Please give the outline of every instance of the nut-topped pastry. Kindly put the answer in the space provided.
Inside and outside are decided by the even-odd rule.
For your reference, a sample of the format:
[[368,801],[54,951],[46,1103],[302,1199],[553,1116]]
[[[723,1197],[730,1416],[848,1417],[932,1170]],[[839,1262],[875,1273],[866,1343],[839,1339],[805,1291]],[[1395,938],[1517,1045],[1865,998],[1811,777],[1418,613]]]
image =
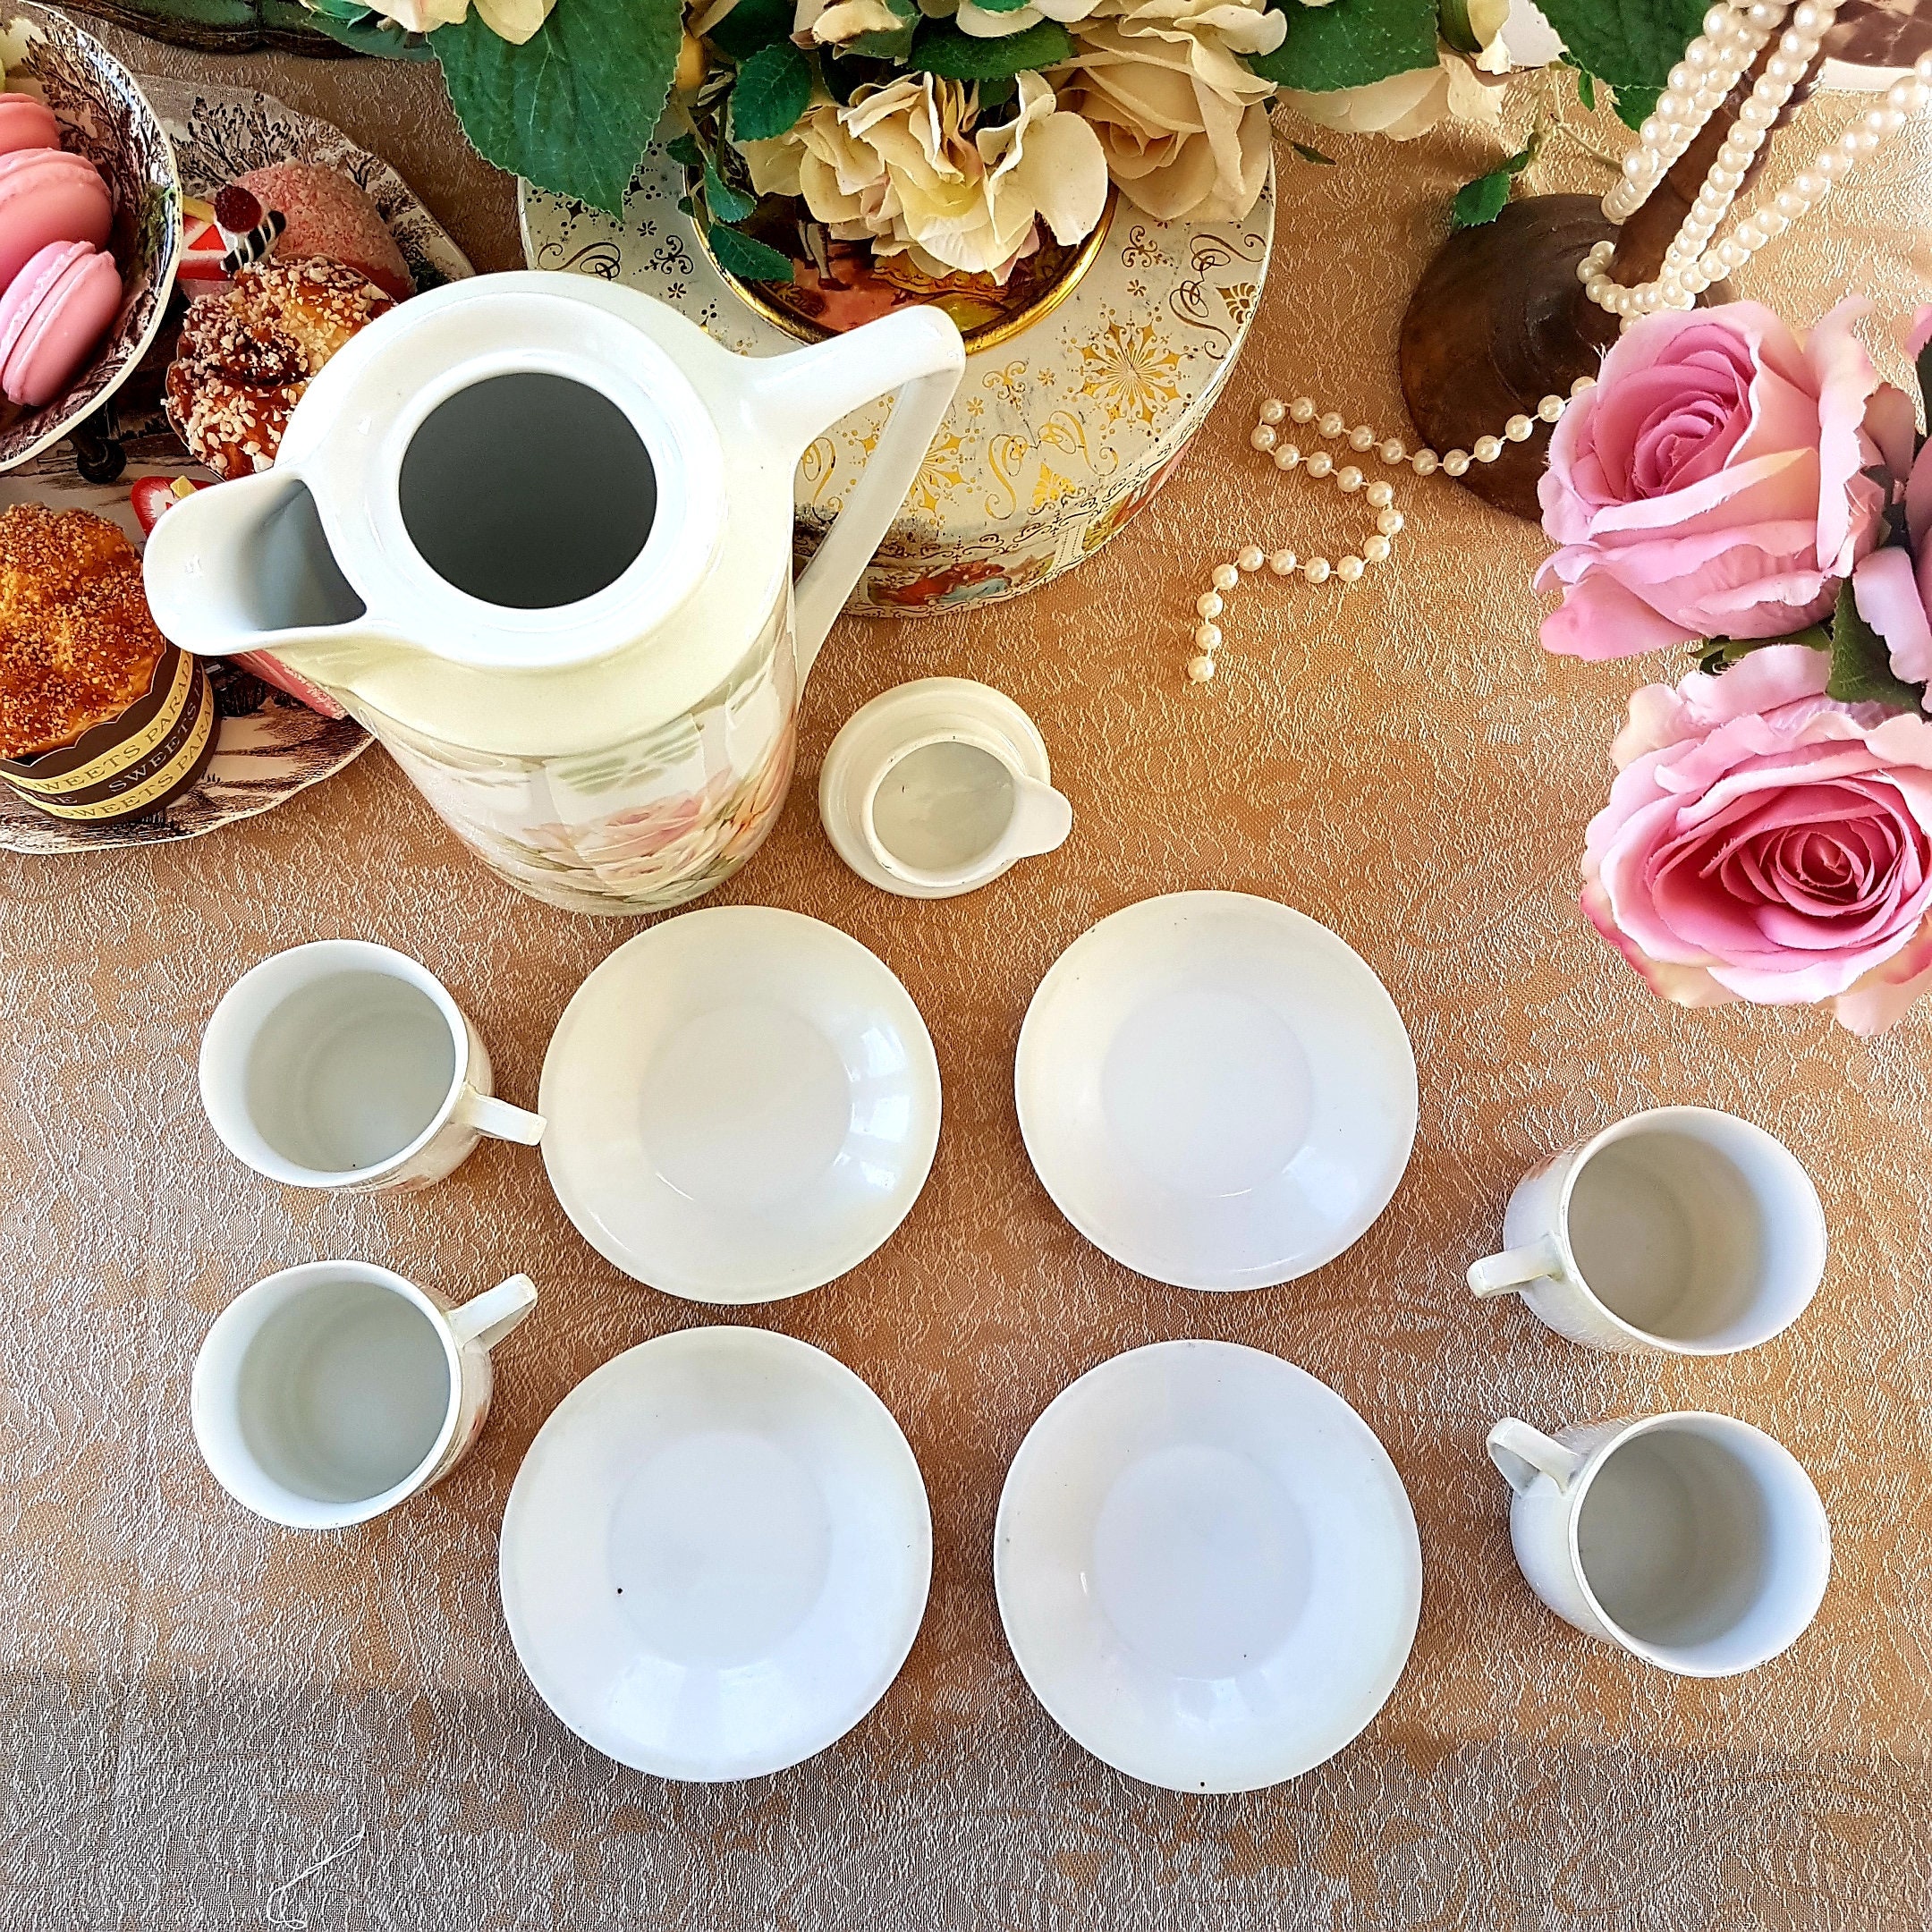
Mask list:
[[89,728],[118,716],[147,692],[167,643],[154,623],[142,587],[140,558],[128,537],[115,525],[89,512],[22,504],[0,512],[0,757],[20,759],[72,744]]
[[289,418],[313,376],[355,334],[394,305],[392,300],[355,269],[320,257],[284,261],[273,258],[239,270],[231,292],[196,299],[183,320],[177,353],[165,381],[169,419],[193,455],[227,479],[271,468]]
[[212,752],[216,724],[212,696],[199,664],[168,643],[154,623],[144,590],[140,556],[123,530],[90,512],[27,503],[0,511],[0,775],[33,803],[57,817],[99,822],[155,810],[197,779]]

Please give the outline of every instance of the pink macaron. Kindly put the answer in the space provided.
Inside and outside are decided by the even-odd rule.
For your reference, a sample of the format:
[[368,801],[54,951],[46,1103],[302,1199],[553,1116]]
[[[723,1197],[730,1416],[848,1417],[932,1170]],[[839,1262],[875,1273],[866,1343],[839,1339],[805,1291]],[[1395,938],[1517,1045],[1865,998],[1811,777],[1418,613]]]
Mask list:
[[0,298],[0,389],[10,401],[31,408],[39,408],[64,391],[87,361],[119,310],[123,290],[114,258],[85,242],[52,242],[28,261]]
[[0,94],[0,153],[60,147],[60,130],[55,116],[43,101],[30,94],[7,92]]
[[106,243],[113,221],[110,193],[91,162],[59,149],[35,148],[0,155],[0,289],[9,286],[26,262],[53,242],[85,242],[97,248]]

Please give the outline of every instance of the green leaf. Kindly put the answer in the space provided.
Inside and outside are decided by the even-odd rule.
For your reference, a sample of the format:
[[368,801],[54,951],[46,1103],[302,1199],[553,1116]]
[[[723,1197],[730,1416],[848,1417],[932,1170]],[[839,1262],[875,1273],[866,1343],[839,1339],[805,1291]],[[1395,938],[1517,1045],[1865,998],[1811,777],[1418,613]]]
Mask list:
[[911,53],[914,36],[914,23],[910,22],[897,30],[868,31],[856,36],[841,49],[843,54],[890,64],[894,66],[904,66]]
[[1531,164],[1542,144],[1545,130],[1539,125],[1523,148],[1488,174],[1464,185],[1456,195],[1452,207],[1451,232],[1494,222],[1507,201],[1513,181]]
[[757,204],[755,197],[742,191],[724,180],[711,157],[706,157],[703,169],[704,192],[707,208],[719,223],[739,222],[750,215]]
[[[900,24],[892,30],[876,30],[859,34],[837,47],[822,49],[821,55],[836,55],[824,63],[827,69],[844,60],[881,61],[902,68],[910,53],[914,31],[922,18],[917,0],[886,0]],[[847,94],[862,82],[854,80],[847,83]]]
[[1595,79],[1588,71],[1580,68],[1576,70],[1579,98],[1585,110],[1594,112],[1597,106]]
[[1456,51],[1470,56],[1481,52],[1481,43],[1470,20],[1468,0],[1439,0],[1439,23],[1441,38]]
[[1514,174],[1505,165],[1464,184],[1453,197],[1450,225],[1452,233],[1496,221],[1508,199]]
[[804,54],[788,41],[761,48],[743,64],[730,97],[730,133],[733,142],[772,139],[791,130],[809,104],[812,83],[811,67]]
[[794,15],[793,0],[737,0],[736,5],[705,35],[718,50],[740,64],[761,47],[791,38]]
[[1637,126],[1654,107],[1656,93],[1666,84],[1669,72],[1698,33],[1708,0],[1549,0],[1540,8],[1576,65],[1617,90],[1617,113],[1629,125]]
[[1895,709],[1919,710],[1921,702],[1922,688],[1904,683],[1894,675],[1885,642],[1858,612],[1851,580],[1842,584],[1834,617],[1831,644],[1831,668],[1826,695],[1844,703],[1876,703]]
[[1798,646],[1826,652],[1832,649],[1832,638],[1822,625],[1813,625],[1799,631],[1778,637],[1741,640],[1718,637],[1707,640],[1710,647],[1699,660],[1699,669],[1707,674],[1717,675],[1754,651],[1775,646]]
[[542,187],[618,216],[630,182],[669,92],[682,36],[681,0],[562,0],[535,35],[519,47],[499,38],[473,9],[464,21],[439,29],[429,38],[455,111],[470,141],[487,160]]
[[1030,4],[1031,0],[976,0],[983,11],[996,13],[1018,11],[1021,7]]
[[1633,131],[1640,130],[1645,122],[1654,112],[1662,89],[1657,87],[1638,87],[1627,83],[1612,88],[1611,105],[1619,120]]
[[720,267],[732,275],[744,280],[791,282],[793,278],[793,267],[790,258],[779,250],[733,227],[715,223],[705,237]]
[[706,156],[694,133],[688,131],[674,137],[665,144],[665,150],[668,157],[690,170],[701,170],[706,164]]
[[963,81],[1006,76],[1054,64],[1071,58],[1074,47],[1066,29],[1055,21],[1045,19],[1014,35],[984,39],[967,35],[948,21],[927,21],[915,35],[908,64],[911,69]]
[[1312,164],[1332,166],[1335,165],[1333,158],[1314,147],[1295,140],[1290,143],[1292,149],[1301,158]]
[[307,11],[302,22],[357,53],[379,58],[421,62],[433,58],[432,50],[424,36],[409,32],[362,5],[331,5],[318,4]]
[[1436,0],[1329,0],[1326,5],[1308,6],[1300,0],[1284,0],[1278,8],[1287,21],[1286,38],[1273,53],[1249,57],[1247,64],[1258,75],[1289,88],[1309,91],[1325,91],[1372,83],[1396,73],[1434,66],[1437,61]]

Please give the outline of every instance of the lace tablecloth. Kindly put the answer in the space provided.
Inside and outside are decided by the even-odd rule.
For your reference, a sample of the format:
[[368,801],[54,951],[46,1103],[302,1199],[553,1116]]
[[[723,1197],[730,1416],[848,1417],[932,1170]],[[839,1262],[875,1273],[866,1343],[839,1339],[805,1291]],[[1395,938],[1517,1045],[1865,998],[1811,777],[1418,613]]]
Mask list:
[[[489,1144],[453,1180],[419,1197],[332,1199],[276,1190],[222,1154],[194,1097],[196,1042],[219,992],[261,953],[328,934],[379,936],[442,973],[488,1038],[506,1097],[530,1101],[547,1035],[573,987],[633,928],[553,914],[479,870],[379,752],[272,815],[196,842],[74,860],[0,858],[7,1321],[0,1330],[0,1670],[4,1670],[0,1926],[287,1926],[373,1932],[1067,1928],[1111,1931],[1906,1928],[1932,1911],[1928,1421],[1932,1421],[1932,1018],[1864,1045],[1809,1012],[1686,1012],[1655,1002],[1584,926],[1573,902],[1581,828],[1607,788],[1607,744],[1642,667],[1549,660],[1536,645],[1538,536],[1436,480],[1411,487],[1398,561],[1344,596],[1272,584],[1231,599],[1220,679],[1199,691],[1179,675],[1205,564],[1246,537],[1340,548],[1360,512],[1253,466],[1243,444],[1258,395],[1301,392],[1399,428],[1391,344],[1405,295],[1483,145],[1445,133],[1404,148],[1325,136],[1334,168],[1284,159],[1278,259],[1244,368],[1174,483],[1101,557],[1039,596],[937,621],[843,624],[815,674],[793,795],[771,843],[721,897],[805,909],[854,933],[902,977],[932,1027],[946,1091],[937,1166],[900,1235],[844,1281],[745,1317],[825,1346],[870,1380],[908,1431],[932,1493],[936,1554],[930,1610],[906,1670],[873,1716],[836,1748],[777,1778],[680,1787],[607,1763],[555,1723],[518,1670],[495,1596],[497,1523],[517,1462],[544,1417],[591,1368],[647,1336],[721,1318],[631,1284],[574,1235],[530,1151]],[[990,1579],[990,1533],[1002,1473],[1032,1418],[1074,1375],[1124,1347],[1191,1335],[1275,1349],[1337,1387],[1385,1441],[1414,1500],[1428,1566],[1421,1627],[1407,1674],[1360,1741],[1293,1784],[1237,1799],[1181,1798],[1114,1775],[1062,1735],[1027,1692],[1001,1639]],[[1010,1063],[1023,1006],[1051,959],[1093,919],[1147,894],[1213,885],[1277,895],[1337,928],[1384,977],[1412,1031],[1423,1082],[1420,1139],[1394,1204],[1357,1248],[1293,1287],[1224,1298],[1157,1286],[1106,1261],[1060,1220],[1027,1165],[1013,1112]],[[1830,1507],[1837,1565],[1818,1624],[1793,1653],[1742,1680],[1682,1682],[1587,1642],[1538,1606],[1515,1572],[1482,1432],[1504,1411],[1548,1425],[1670,1406],[1712,1406],[1771,1427],[1804,1460]],[[1544,1150],[1659,1097],[1735,1108],[1784,1135],[1818,1176],[1834,1237],[1826,1285],[1793,1334],[1732,1360],[1662,1364],[1590,1354],[1462,1288],[1463,1264],[1493,1244],[1508,1184]],[[544,1301],[499,1357],[499,1403],[479,1451],[446,1484],[362,1531],[309,1538],[262,1525],[226,1502],[196,1457],[187,1421],[189,1366],[208,1323],[241,1285],[284,1264],[360,1255],[461,1292],[524,1268]],[[888,899],[842,869],[817,826],[816,768],[839,720],[894,682],[938,671],[986,678],[1038,718],[1078,820],[1063,852],[953,902]],[[191,55],[117,37],[135,65],[266,87],[388,155],[484,269],[517,260],[511,189],[464,149],[429,70]],[[1932,143],[1899,141],[1748,278],[1798,323],[1860,284],[1894,320],[1932,283]]]

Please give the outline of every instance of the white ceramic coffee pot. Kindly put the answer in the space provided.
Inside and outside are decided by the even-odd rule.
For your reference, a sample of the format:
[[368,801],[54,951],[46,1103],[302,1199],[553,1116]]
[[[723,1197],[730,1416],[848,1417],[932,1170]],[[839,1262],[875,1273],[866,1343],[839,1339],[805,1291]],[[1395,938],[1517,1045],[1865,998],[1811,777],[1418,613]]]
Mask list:
[[[750,856],[775,820],[791,777],[800,687],[835,615],[912,482],[964,365],[959,332],[937,309],[910,309],[818,345],[764,360],[737,357],[655,299],[583,275],[527,271],[463,280],[402,303],[354,338],[318,374],[292,416],[273,470],[194,495],[170,510],[148,541],[145,580],[157,622],[182,648],[210,656],[267,648],[335,697],[382,741],[452,827],[504,877],[542,900],[575,911],[636,916],[684,902],[716,886]],[[860,481],[794,588],[792,579],[792,470],[807,445],[855,407],[894,390],[899,400]]]

